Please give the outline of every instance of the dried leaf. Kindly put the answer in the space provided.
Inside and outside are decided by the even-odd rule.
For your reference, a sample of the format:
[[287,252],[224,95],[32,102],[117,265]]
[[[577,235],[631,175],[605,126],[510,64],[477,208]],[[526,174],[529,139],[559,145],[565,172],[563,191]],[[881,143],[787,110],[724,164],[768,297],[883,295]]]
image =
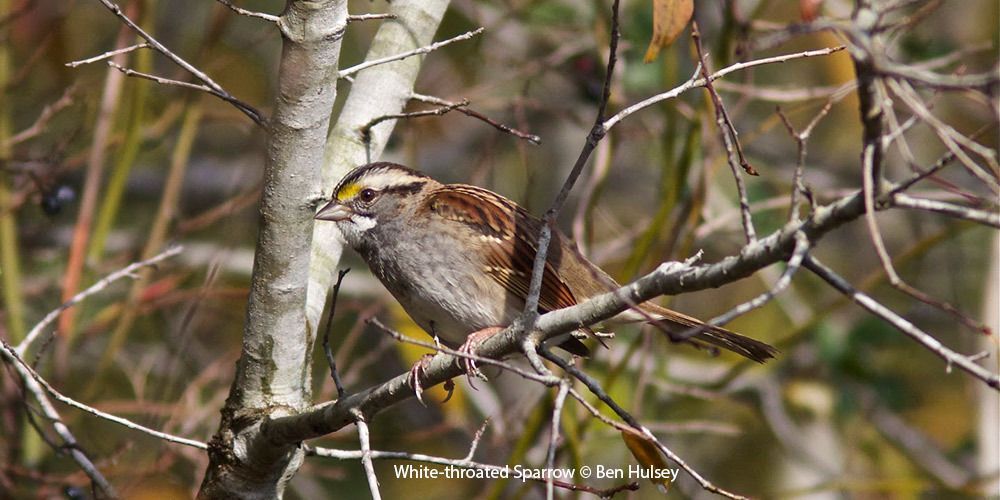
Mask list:
[[[659,451],[657,447],[642,436],[637,434],[621,430],[622,438],[629,450],[639,463],[645,468],[652,468],[661,470],[670,468],[669,466]],[[650,482],[654,484],[661,492],[666,493],[669,487],[670,481],[666,478],[662,478],[650,477]]]
[[653,34],[644,58],[645,64],[654,61],[662,48],[672,43],[680,34],[691,20],[693,13],[693,0],[653,0]]

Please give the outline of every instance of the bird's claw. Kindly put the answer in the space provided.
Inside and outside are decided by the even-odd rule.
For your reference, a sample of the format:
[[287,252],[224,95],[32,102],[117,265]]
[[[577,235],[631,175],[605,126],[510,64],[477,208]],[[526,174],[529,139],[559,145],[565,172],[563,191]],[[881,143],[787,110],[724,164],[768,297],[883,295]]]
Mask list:
[[[407,382],[413,389],[416,397],[420,403],[426,406],[426,404],[422,398],[422,395],[424,391],[420,383],[420,378],[423,377],[428,363],[433,356],[433,355],[429,353],[422,356],[421,359],[410,368]],[[450,392],[448,397],[450,399]]]
[[478,367],[473,357],[480,344],[504,328],[498,327],[490,327],[471,333],[467,338],[465,342],[458,348],[458,352],[468,355],[468,357],[463,357],[459,362],[466,373],[467,379],[471,387],[477,390],[473,382],[473,378],[478,378],[485,381],[487,378]]

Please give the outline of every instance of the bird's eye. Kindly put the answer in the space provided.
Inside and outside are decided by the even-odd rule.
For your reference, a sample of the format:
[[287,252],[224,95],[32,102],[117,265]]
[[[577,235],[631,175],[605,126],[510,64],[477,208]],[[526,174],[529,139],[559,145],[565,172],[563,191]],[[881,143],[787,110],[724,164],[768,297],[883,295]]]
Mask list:
[[377,194],[375,190],[369,188],[365,188],[359,193],[358,198],[361,202],[366,203],[371,203],[375,199]]

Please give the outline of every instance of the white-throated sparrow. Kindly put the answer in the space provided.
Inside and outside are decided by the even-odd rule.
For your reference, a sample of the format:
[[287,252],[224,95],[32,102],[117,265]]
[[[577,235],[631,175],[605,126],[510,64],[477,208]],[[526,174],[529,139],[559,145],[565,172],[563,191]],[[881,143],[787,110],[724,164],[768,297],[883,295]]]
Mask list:
[[[373,272],[420,327],[452,347],[465,343],[474,332],[492,332],[511,323],[521,314],[529,287],[537,241],[543,222],[507,198],[476,186],[442,183],[401,165],[383,162],[360,166],[343,178],[333,192],[333,200],[317,212],[316,219],[336,222],[348,244],[361,255]],[[555,230],[547,254],[539,303],[540,313],[562,308],[619,287],[612,278],[580,254],[572,242]],[[687,342],[721,347],[761,363],[777,352],[767,344],[712,325]],[[615,318],[620,321],[642,321],[654,318],[659,327],[676,332],[704,324],[696,319],[648,302]],[[586,346],[572,337],[559,346],[575,354],[587,354]]]

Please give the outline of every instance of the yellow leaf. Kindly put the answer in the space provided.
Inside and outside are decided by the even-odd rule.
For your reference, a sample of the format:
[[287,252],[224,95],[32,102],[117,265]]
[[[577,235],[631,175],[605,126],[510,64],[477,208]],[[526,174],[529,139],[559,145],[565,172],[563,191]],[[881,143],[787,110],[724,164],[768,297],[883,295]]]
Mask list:
[[[412,320],[398,304],[394,303],[390,308],[392,324],[398,332],[415,339],[430,341],[431,337],[417,325]],[[447,405],[441,405],[441,409],[452,424],[464,424],[466,419],[465,410],[466,406],[465,397],[460,387],[456,388]],[[404,362],[410,365],[420,362],[424,354],[434,352],[423,347],[401,342],[397,348]],[[448,392],[440,384],[432,387],[425,387],[423,399],[426,404],[439,404],[448,396]]]
[[[660,470],[669,469],[668,464],[660,453],[657,447],[642,436],[631,432],[621,431],[622,438],[629,450],[639,463],[645,468],[651,468]],[[649,479],[661,492],[666,493],[670,483],[669,479],[665,477],[661,477],[651,474]]]
[[653,0],[653,34],[644,58],[645,64],[654,61],[662,48],[672,43],[680,34],[691,20],[693,13],[693,0]]

